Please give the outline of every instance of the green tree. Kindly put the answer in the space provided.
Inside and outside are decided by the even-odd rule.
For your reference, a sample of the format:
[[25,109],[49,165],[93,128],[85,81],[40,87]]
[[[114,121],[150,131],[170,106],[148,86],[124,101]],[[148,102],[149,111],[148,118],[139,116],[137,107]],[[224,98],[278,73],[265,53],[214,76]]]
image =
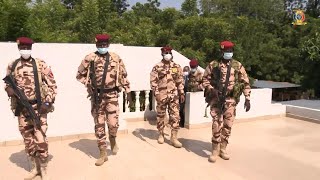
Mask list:
[[133,12],[138,16],[141,17],[148,17],[154,19],[152,20],[156,20],[156,19],[161,12],[160,7],[159,9],[160,4],[159,0],[148,0],[147,3],[142,4],[138,2],[133,6],[132,7]]
[[7,32],[8,18],[8,11],[4,11],[7,9],[8,9],[8,4],[7,0],[0,0],[0,40],[2,41],[6,39]]
[[311,16],[315,18],[319,18],[320,16],[320,0],[308,0],[307,7],[307,13]]
[[98,14],[99,25],[100,29],[105,29],[109,24],[109,20],[115,16],[116,12],[112,12],[113,5],[112,4],[111,0],[98,0],[97,3],[98,1],[99,16]]
[[[3,26],[6,27],[6,35],[5,40],[14,41],[19,37],[22,36],[29,36],[29,32],[27,28],[26,27],[28,16],[29,18],[30,11],[27,5],[30,1],[28,0],[7,0],[6,2],[5,0],[7,6],[3,6],[8,9],[4,9],[4,20],[7,24]],[[5,15],[7,15],[7,20]]]
[[97,0],[83,0],[82,7],[81,5],[81,10],[79,14],[79,19],[78,17],[77,21],[79,25],[79,34],[78,32],[79,39],[81,42],[90,43],[94,42],[94,38],[96,33],[100,32],[98,17],[99,16],[99,12]]
[[120,16],[127,10],[127,8],[129,5],[127,1],[128,0],[112,0],[112,3],[113,11],[118,13],[119,17]]
[[197,0],[186,0],[182,3],[181,8],[181,9],[184,15],[187,16],[193,16],[198,15],[200,11],[199,10],[197,7]]
[[32,7],[30,15],[28,19],[28,24],[27,26],[30,31],[30,34],[33,39],[37,41],[50,42],[70,42],[72,38],[71,36],[71,32],[66,26],[69,20],[66,17],[67,10],[63,4],[58,0],[47,0],[42,3],[37,3]]

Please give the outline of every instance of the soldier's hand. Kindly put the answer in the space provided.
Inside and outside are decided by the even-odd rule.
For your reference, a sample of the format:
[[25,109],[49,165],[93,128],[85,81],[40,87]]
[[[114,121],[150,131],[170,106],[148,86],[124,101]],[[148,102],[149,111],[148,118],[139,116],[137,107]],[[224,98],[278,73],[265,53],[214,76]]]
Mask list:
[[247,113],[249,111],[251,107],[250,100],[247,100],[246,98],[244,105],[244,107]]
[[132,99],[131,92],[127,93],[127,95],[126,102],[129,103],[129,106],[133,105],[132,104]]
[[180,95],[180,102],[183,103],[185,102],[185,96],[184,95]]
[[48,113],[49,109],[49,103],[43,103],[40,107],[40,114],[44,114]]
[[15,96],[14,90],[10,87],[8,87],[4,90],[6,90],[8,96],[11,97]]
[[218,90],[217,90],[213,88],[211,88],[210,91],[209,91],[214,99],[218,98],[219,94],[218,96]]

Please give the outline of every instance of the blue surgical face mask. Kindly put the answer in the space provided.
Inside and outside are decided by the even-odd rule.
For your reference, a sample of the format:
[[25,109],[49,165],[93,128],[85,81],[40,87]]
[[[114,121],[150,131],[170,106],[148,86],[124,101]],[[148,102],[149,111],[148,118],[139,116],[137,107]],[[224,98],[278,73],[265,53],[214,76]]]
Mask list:
[[102,54],[106,54],[108,52],[109,48],[97,48],[99,53]]
[[232,59],[233,55],[233,52],[225,52],[223,56],[224,59],[228,60]]
[[197,68],[191,68],[191,72],[194,73],[196,72]]

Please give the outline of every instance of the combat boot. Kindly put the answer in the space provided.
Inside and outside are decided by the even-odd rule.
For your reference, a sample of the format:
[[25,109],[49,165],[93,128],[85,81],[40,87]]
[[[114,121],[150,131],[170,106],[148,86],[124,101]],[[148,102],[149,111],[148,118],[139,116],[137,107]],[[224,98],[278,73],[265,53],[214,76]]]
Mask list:
[[210,160],[208,161],[213,163],[216,162],[217,158],[219,154],[219,148],[220,144],[215,142],[212,142],[212,154],[210,155],[208,160]]
[[119,149],[116,142],[116,136],[113,136],[109,135],[109,139],[111,147],[111,150],[113,154],[117,154],[117,153]]
[[42,180],[49,180],[50,179],[47,172],[47,167],[48,161],[46,160],[42,161],[40,161],[40,165],[41,177]]
[[223,159],[225,160],[229,160],[230,158],[229,154],[226,152],[226,149],[228,142],[224,140],[224,141],[221,142],[220,148],[220,152],[219,156]]
[[157,140],[159,144],[163,144],[164,142],[164,132],[162,131],[160,131],[159,134],[158,140]]
[[170,140],[172,145],[177,148],[181,148],[182,146],[182,144],[178,141],[177,136],[178,130],[176,130],[172,129],[171,132],[171,136]]
[[31,169],[27,176],[23,179],[26,180],[30,180],[34,179],[37,175],[40,175],[40,166],[38,158],[33,157],[29,157],[29,160],[31,164]]
[[95,164],[96,166],[100,166],[104,164],[104,162],[108,160],[107,153],[106,152],[106,148],[104,147],[99,147],[100,152],[100,156],[98,160],[97,160]]

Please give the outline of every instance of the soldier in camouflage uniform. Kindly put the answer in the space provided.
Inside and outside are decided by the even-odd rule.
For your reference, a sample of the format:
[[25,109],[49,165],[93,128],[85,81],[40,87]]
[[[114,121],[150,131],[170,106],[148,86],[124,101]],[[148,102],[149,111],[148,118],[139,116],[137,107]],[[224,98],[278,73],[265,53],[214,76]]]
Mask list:
[[185,100],[184,85],[182,70],[179,64],[175,63],[173,60],[172,51],[171,47],[166,46],[166,47],[161,48],[161,52],[163,59],[157,64],[153,68],[150,74],[150,82],[151,88],[154,93],[157,103],[157,126],[159,133],[158,143],[163,145],[164,141],[164,130],[165,124],[164,120],[166,112],[168,106],[169,119],[169,123],[171,126],[171,137],[170,141],[174,147],[179,148],[183,146],[177,139],[177,134],[180,127],[179,126],[180,117],[179,114],[179,99],[182,104]]
[[[106,152],[107,145],[106,142],[106,137],[105,122],[107,122],[110,143],[112,152],[116,155],[118,148],[116,141],[116,138],[119,125],[118,121],[119,113],[118,95],[124,89],[127,96],[127,100],[131,105],[130,84],[127,78],[127,74],[125,66],[122,59],[115,53],[109,51],[108,49],[110,44],[109,42],[110,36],[107,34],[96,35],[96,43],[97,51],[89,54],[83,59],[78,69],[76,79],[85,85],[91,99],[91,112],[94,119],[95,127],[94,126],[98,147],[100,151],[100,158],[96,161],[95,165],[100,166],[104,164],[104,162],[108,160]],[[95,101],[94,94],[95,90],[99,94],[99,98],[98,102]],[[105,63],[110,62],[105,70]],[[105,79],[103,76],[106,70]],[[96,85],[92,84],[96,80]],[[106,81],[103,83],[103,78]]]
[[183,73],[184,83],[184,92],[186,93],[187,92],[188,78],[190,71],[190,67],[189,66],[185,66],[183,69]]
[[[213,61],[206,67],[203,78],[203,85],[208,93],[206,96],[211,95],[212,98],[209,103],[210,105],[211,112],[210,112],[213,119],[212,130],[212,153],[208,160],[211,162],[216,162],[218,154],[222,159],[227,160],[230,158],[226,151],[226,149],[231,132],[231,129],[235,118],[236,112],[236,106],[239,101],[239,99],[242,92],[245,97],[245,106],[246,111],[250,111],[250,95],[251,91],[248,77],[244,67],[243,67],[241,63],[233,59],[233,48],[234,44],[229,41],[224,41],[220,43],[221,47],[222,57],[219,61]],[[221,98],[223,88],[225,84],[227,75],[227,71],[229,64],[231,67],[230,71],[229,82],[226,88],[226,101],[222,104],[219,102]],[[224,110],[221,113],[221,108]]]
[[[17,85],[26,96],[38,116],[40,116],[40,129],[37,128],[30,119],[26,109],[17,103],[17,98],[12,87],[5,83],[5,89],[8,95],[11,99],[11,107],[18,119],[19,126],[19,130],[24,140],[25,150],[31,163],[31,170],[25,179],[32,179],[41,174],[42,179],[48,179],[47,171],[48,155],[48,142],[45,134],[48,128],[47,121],[47,113],[51,112],[57,91],[57,85],[50,67],[43,60],[31,58],[33,40],[26,37],[21,37],[17,39],[18,48],[21,56],[20,58],[9,63],[6,75],[12,75]],[[37,99],[37,94],[35,82],[37,81],[41,84],[39,85],[40,91],[39,99]],[[37,69],[38,79],[35,79],[35,73],[33,66]]]
[[202,73],[198,68],[198,61],[195,59],[191,59],[189,63],[191,69],[189,75],[188,75],[187,92],[194,92],[201,91],[203,90],[202,83],[202,78],[203,74]]
[[[190,73],[190,68],[189,66],[185,66],[183,69],[183,73],[184,85],[184,92],[186,95],[188,82],[189,71]],[[185,121],[185,111],[184,113],[185,106],[185,102],[181,103],[180,101],[180,110],[179,112],[180,116],[180,120],[179,125],[180,127],[184,127]]]

